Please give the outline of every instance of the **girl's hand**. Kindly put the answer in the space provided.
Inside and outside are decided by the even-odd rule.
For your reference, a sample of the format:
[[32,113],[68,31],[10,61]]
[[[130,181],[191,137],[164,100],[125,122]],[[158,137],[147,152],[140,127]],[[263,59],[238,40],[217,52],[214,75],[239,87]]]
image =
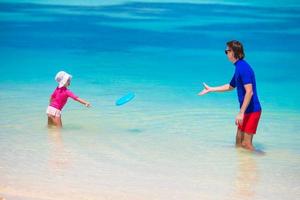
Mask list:
[[92,105],[88,102],[87,101],[84,105],[87,107],[90,107]]
[[212,87],[208,86],[207,84],[203,83],[204,89],[199,93],[198,94],[199,96],[204,95],[207,93],[211,92],[212,91]]
[[236,117],[235,122],[235,123],[238,127],[239,124],[241,126],[243,123],[244,113],[239,112]]

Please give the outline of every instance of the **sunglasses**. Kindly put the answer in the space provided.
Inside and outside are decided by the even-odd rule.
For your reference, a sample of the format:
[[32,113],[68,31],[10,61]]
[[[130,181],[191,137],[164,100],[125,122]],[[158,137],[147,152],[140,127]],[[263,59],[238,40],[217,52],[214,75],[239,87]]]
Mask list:
[[231,50],[225,50],[225,53],[227,56],[228,52],[233,51]]

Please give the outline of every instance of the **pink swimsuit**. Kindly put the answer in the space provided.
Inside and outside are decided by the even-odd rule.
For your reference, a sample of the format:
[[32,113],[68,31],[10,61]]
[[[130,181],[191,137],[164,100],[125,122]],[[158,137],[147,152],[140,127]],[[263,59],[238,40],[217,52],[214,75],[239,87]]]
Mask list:
[[65,87],[57,88],[59,87],[57,87],[51,96],[52,100],[50,104],[50,106],[51,106],[60,110],[63,108],[67,101],[68,97],[70,97],[75,100],[77,100],[78,96],[75,95],[69,90]]

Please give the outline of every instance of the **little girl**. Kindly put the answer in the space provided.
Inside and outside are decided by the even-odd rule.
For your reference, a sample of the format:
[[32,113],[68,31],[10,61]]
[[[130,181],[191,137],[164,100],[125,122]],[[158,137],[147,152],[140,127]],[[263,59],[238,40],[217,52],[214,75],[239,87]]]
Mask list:
[[61,111],[66,103],[68,98],[69,97],[70,97],[76,101],[80,102],[80,103],[85,105],[86,107],[90,107],[90,103],[82,99],[75,95],[69,90],[68,91],[67,87],[70,86],[70,82],[72,77],[71,75],[63,71],[61,71],[56,74],[55,79],[58,83],[59,84],[50,97],[50,104],[47,109],[46,112],[48,116],[48,127],[53,126],[60,127],[58,128],[62,127],[61,115]]

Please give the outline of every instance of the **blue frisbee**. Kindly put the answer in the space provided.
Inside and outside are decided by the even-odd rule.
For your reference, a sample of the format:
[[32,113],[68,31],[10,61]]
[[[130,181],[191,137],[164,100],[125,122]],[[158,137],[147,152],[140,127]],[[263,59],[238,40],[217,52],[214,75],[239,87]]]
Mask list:
[[122,97],[118,99],[115,103],[116,106],[120,106],[132,100],[135,96],[135,94],[131,92]]

